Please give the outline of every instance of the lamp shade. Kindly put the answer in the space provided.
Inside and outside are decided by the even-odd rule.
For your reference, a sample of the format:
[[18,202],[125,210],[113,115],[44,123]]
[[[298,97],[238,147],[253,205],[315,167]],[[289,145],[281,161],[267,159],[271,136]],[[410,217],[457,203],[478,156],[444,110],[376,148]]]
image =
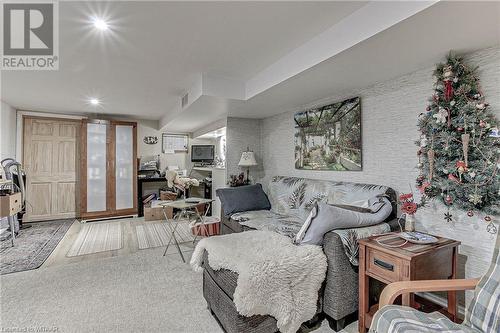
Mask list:
[[255,157],[255,155],[253,151],[243,151],[240,160],[238,164],[240,166],[256,166],[257,164]]

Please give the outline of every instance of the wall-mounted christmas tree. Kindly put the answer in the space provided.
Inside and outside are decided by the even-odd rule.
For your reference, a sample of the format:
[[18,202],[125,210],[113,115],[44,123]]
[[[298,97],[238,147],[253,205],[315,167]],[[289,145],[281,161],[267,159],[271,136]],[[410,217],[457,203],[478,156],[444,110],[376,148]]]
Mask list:
[[444,219],[451,222],[452,218],[449,209],[452,206],[465,210],[470,218],[477,212],[484,213],[484,218],[488,224],[487,228],[489,232],[496,233],[496,228],[492,221],[492,216],[498,215],[499,210],[500,184],[499,170],[500,166],[500,143],[497,120],[491,111],[480,89],[477,69],[468,67],[461,58],[450,53],[445,63],[438,64],[435,73],[434,94],[429,100],[426,112],[419,116],[418,126],[421,133],[420,140],[417,142],[420,174],[417,179],[417,185],[425,198],[437,198],[449,207]]

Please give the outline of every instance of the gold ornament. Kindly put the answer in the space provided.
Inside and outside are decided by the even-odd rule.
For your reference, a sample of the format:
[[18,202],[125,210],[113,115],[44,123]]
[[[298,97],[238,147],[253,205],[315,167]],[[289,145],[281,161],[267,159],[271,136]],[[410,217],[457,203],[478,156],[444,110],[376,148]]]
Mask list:
[[468,164],[468,153],[469,147],[470,135],[467,133],[461,135],[462,142],[462,146],[464,158],[465,165],[467,168]]
[[434,166],[434,161],[435,153],[433,149],[429,149],[427,153],[428,157],[429,165],[429,180],[432,180],[433,176]]

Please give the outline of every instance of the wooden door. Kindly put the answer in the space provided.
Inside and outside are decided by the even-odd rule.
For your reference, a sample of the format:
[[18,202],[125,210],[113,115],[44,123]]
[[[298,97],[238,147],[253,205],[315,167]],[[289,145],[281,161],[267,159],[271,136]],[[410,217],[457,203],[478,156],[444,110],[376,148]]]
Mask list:
[[80,122],[71,120],[48,118],[24,117],[23,162],[27,175],[26,194],[26,221],[34,221],[54,219],[71,218],[76,217],[77,207],[77,166],[76,162]]

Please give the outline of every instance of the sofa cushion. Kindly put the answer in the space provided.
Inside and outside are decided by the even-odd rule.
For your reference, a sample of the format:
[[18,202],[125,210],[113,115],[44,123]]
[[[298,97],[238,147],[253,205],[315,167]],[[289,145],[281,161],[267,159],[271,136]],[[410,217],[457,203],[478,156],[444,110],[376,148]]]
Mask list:
[[330,204],[364,207],[368,206],[368,199],[382,195],[388,195],[395,211],[395,194],[393,190],[387,186],[344,182],[339,182],[290,177],[277,176],[272,179],[267,190],[271,204],[271,210],[277,214],[288,215],[293,215],[305,220],[309,214],[313,206],[320,202],[327,202]]
[[381,198],[382,206],[378,200],[368,207],[374,207],[373,212],[368,213],[351,210],[323,203],[319,203],[312,211],[314,214],[304,224],[305,233],[299,233],[299,238],[295,241],[300,244],[307,244],[322,245],[324,236],[329,231],[340,229],[347,229],[365,227],[375,225],[384,221],[392,213],[392,207],[387,198]]
[[[295,238],[304,222],[295,216],[289,216],[275,213],[272,211],[252,211],[250,212],[243,212],[232,215],[230,219],[226,222],[234,232],[239,232],[251,229],[274,231],[290,237]],[[381,223],[376,225],[358,228],[342,229],[332,231],[340,236],[344,247],[344,251],[351,264],[358,266],[358,245],[357,240],[378,234],[382,234],[391,231],[391,227],[389,223]],[[241,227],[235,227],[235,224],[239,224]]]
[[230,188],[222,188],[216,190],[216,194],[219,198],[221,202],[225,216],[230,216],[235,213],[248,211],[265,210],[270,210],[271,205],[267,196],[263,190],[261,184],[254,184],[245,186]]

